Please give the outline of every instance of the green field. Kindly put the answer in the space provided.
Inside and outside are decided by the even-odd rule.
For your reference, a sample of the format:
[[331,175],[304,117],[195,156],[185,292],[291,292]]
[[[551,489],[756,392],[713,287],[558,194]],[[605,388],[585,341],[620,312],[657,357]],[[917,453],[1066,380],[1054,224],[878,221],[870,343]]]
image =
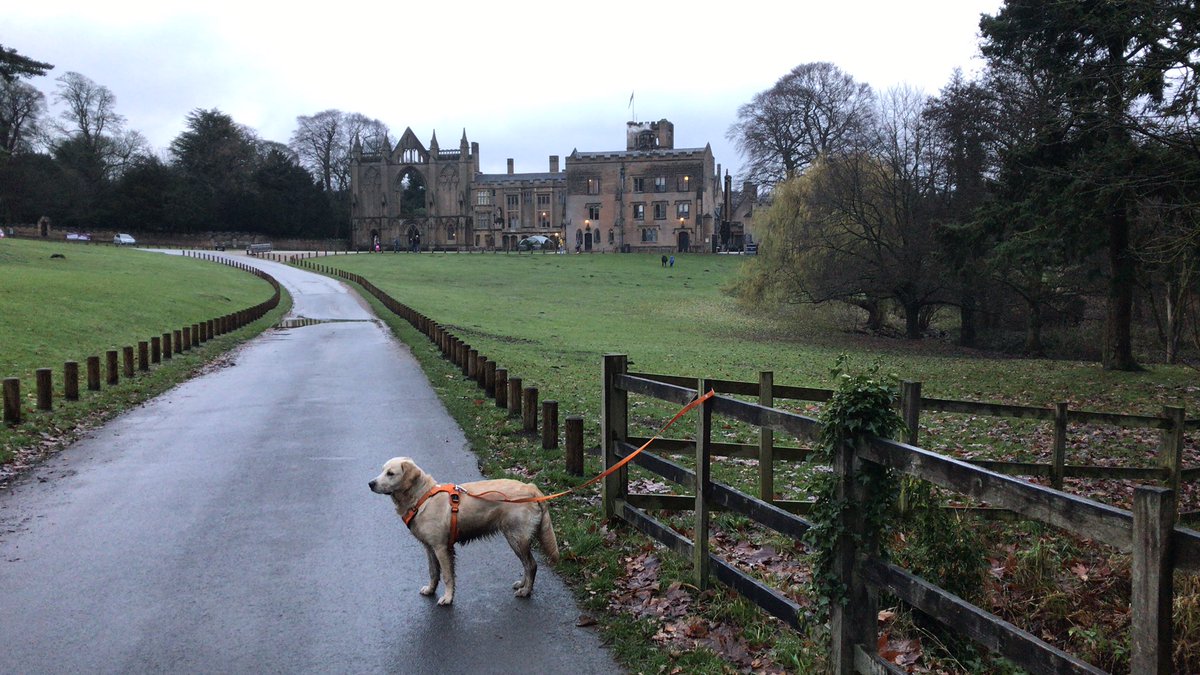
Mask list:
[[[239,270],[193,258],[112,247],[10,239],[0,239],[0,377],[20,379],[23,399],[32,400],[35,369],[52,368],[56,394],[60,395],[64,361],[84,363],[88,356],[103,356],[107,350],[131,346],[171,330],[256,305],[270,298],[274,290],[263,280]],[[95,393],[85,392],[79,404],[57,406],[53,413],[35,413],[29,403],[23,424],[15,428],[0,428],[0,464],[9,460],[16,448],[67,439],[83,420],[109,414],[145,398],[186,377],[205,360],[263,328],[259,326],[219,338],[134,380],[130,385]]]
[[1163,405],[1183,405],[1194,412],[1200,405],[1200,390],[1194,369],[1153,365],[1143,374],[1104,372],[1098,364],[994,357],[955,349],[937,341],[908,341],[852,335],[835,326],[826,309],[798,308],[782,314],[766,308],[743,307],[728,292],[743,258],[735,256],[677,256],[675,268],[663,269],[656,255],[540,255],[385,254],[327,258],[319,260],[360,274],[396,298],[449,328],[476,349],[577,411],[597,411],[600,359],[604,353],[628,353],[632,370],[756,381],[760,370],[772,370],[777,384],[828,386],[830,369],[843,351],[863,365],[877,358],[903,379],[922,381],[925,396],[1044,405],[1066,400],[1078,407],[1134,413],[1157,414]]

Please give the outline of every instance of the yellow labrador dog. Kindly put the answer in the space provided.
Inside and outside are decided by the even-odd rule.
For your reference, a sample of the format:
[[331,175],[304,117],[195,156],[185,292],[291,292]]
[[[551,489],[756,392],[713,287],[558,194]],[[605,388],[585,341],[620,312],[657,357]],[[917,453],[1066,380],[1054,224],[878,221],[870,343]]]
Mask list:
[[552,563],[558,561],[558,548],[548,509],[544,502],[524,502],[502,501],[539,498],[543,494],[535,485],[508,479],[486,480],[456,485],[440,485],[408,457],[397,457],[386,462],[380,475],[368,483],[374,493],[390,495],[397,510],[413,534],[426,548],[430,582],[419,590],[422,595],[433,595],[441,578],[444,583],[444,591],[438,605],[451,605],[455,594],[454,545],[499,533],[504,536],[522,563],[524,571],[523,577],[512,585],[517,597],[528,597],[533,589],[537,566],[531,550],[535,537]]

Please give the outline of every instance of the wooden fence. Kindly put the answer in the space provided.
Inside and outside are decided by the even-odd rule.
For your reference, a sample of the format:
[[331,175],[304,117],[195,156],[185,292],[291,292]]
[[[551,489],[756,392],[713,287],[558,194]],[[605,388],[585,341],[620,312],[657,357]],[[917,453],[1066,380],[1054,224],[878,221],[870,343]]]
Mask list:
[[[231,332],[257,320],[278,306],[281,296],[280,285],[274,277],[258,269],[224,257],[185,251],[185,255],[222,263],[258,276],[272,286],[273,294],[268,300],[251,307],[228,314],[200,321],[138,341],[136,351],[133,345],[124,346],[120,351],[116,349],[108,350],[105,356],[105,383],[111,386],[117,385],[122,377],[129,379],[135,377],[135,370],[145,372],[153,365],[183,353],[217,336]],[[3,379],[3,422],[11,426],[22,422],[20,380],[17,376]],[[49,412],[53,407],[53,378],[51,368],[38,368],[35,373],[35,386],[37,409]],[[80,370],[78,361],[67,361],[63,367],[63,400],[72,401],[79,400]],[[98,391],[101,387],[101,359],[97,354],[86,358],[85,376],[87,390]]]
[[[1074,534],[1132,552],[1131,665],[1136,673],[1171,673],[1173,574],[1174,570],[1200,571],[1200,533],[1175,525],[1174,491],[1167,487],[1137,487],[1132,512],[1017,479],[987,468],[895,441],[875,438],[842,448],[832,463],[838,479],[838,497],[851,502],[841,526],[845,533],[834,552],[836,569],[850,599],[845,605],[834,603],[831,620],[833,648],[831,661],[837,673],[899,672],[876,654],[878,592],[889,592],[954,631],[1005,657],[1032,673],[1097,673],[1101,670],[881,558],[867,542],[854,505],[864,500],[856,475],[868,461]],[[604,479],[603,506],[606,517],[619,517],[693,561],[694,582],[702,588],[713,578],[731,587],[783,621],[798,627],[801,609],[785,595],[741,571],[708,550],[709,514],[717,509],[737,512],[770,529],[798,539],[810,525],[806,520],[766,500],[748,495],[711,480],[710,464],[717,445],[712,438],[713,414],[739,420],[768,431],[812,442],[820,432],[817,420],[762,404],[716,395],[699,409],[694,438],[687,442],[696,456],[694,471],[647,451],[632,460],[642,467],[694,491],[692,495],[672,496],[630,494],[626,469]],[[702,391],[728,389],[730,383],[629,373],[625,355],[604,357],[601,444],[606,468],[634,451],[641,443],[628,435],[630,393],[683,405]],[[692,511],[694,539],[688,539],[646,513],[648,508]],[[759,465],[781,458],[774,447]],[[810,390],[805,395],[829,397]]]

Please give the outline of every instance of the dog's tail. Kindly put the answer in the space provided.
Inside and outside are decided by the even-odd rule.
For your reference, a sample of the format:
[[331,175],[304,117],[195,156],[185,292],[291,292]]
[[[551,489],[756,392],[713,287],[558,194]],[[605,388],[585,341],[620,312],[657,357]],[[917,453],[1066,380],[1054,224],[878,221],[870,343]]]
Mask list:
[[552,525],[549,508],[545,503],[540,504],[542,511],[542,515],[539,524],[539,542],[543,551],[551,562],[557,563],[559,559],[559,552],[555,533]]

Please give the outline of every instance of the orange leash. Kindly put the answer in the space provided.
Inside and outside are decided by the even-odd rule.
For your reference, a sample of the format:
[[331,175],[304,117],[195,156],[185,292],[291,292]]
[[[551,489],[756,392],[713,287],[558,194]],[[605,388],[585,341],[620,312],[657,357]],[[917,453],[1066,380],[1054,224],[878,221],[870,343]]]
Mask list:
[[[554,494],[537,497],[528,497],[516,499],[495,499],[491,501],[502,501],[512,503],[534,503],[543,502],[558,498],[593,484],[612,474],[622,468],[648,447],[684,415],[711,398],[715,396],[715,391],[710,389],[707,393],[699,396],[685,406],[651,438],[640,447],[603,472],[580,485]],[[478,494],[467,491],[464,493],[471,497],[482,498],[484,494],[503,494],[496,491],[490,491]]]

